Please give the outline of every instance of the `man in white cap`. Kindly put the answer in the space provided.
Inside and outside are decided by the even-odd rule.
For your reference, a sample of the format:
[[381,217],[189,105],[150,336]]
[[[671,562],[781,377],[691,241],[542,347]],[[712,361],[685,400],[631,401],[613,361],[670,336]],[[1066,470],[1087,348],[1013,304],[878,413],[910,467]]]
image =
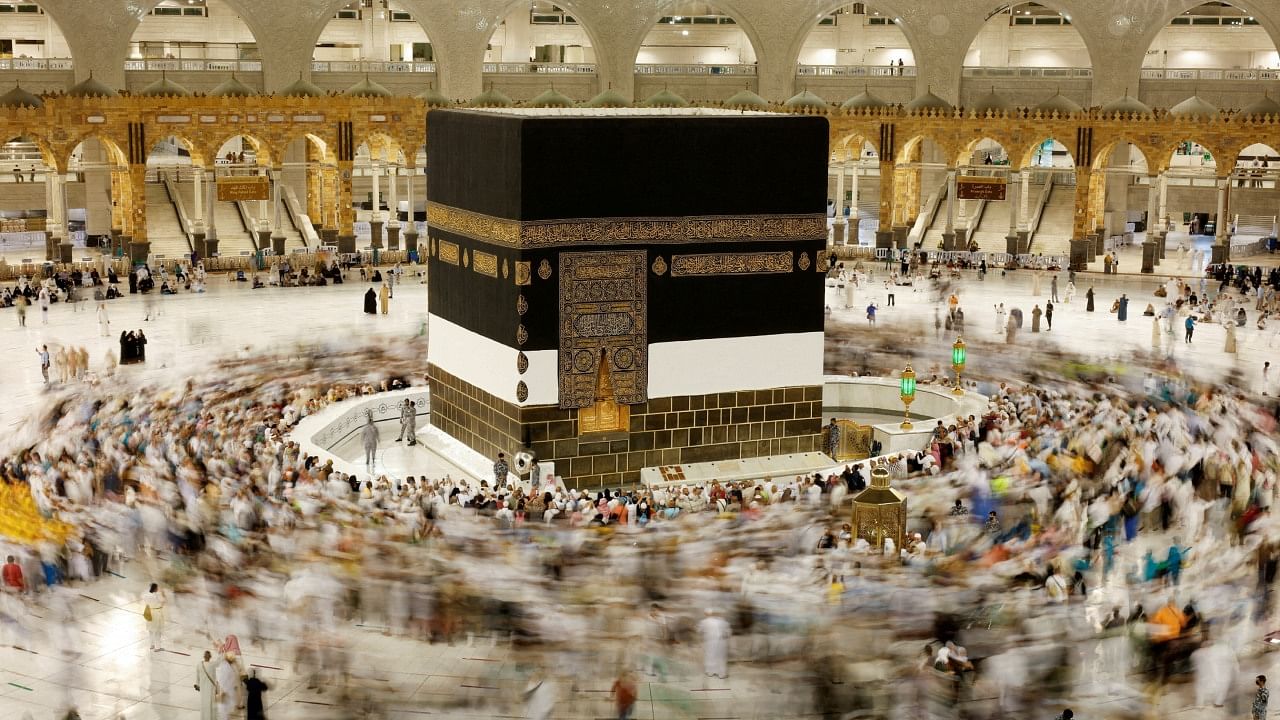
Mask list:
[[698,631],[703,643],[704,657],[704,674],[709,677],[717,677],[726,680],[728,676],[727,665],[731,630],[727,621],[717,615],[713,609],[709,608],[705,612],[705,616],[698,626]]

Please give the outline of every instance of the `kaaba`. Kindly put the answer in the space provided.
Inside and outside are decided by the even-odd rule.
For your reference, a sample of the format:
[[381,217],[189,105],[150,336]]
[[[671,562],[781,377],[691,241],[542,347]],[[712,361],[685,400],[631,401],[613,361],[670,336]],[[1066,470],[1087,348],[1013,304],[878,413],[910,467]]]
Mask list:
[[641,468],[820,451],[825,272],[828,121],[821,117],[705,110],[502,110],[432,110],[428,123],[429,374],[432,424],[488,457],[525,451],[552,462],[569,486],[600,487],[639,482]]

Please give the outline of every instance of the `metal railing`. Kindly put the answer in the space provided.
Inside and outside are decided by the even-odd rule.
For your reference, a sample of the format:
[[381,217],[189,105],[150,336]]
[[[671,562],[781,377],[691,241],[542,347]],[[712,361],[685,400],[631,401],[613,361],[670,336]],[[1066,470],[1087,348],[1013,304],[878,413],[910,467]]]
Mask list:
[[701,76],[714,75],[741,76],[753,76],[757,74],[756,66],[751,64],[706,65],[695,64],[636,64],[636,75],[660,75],[664,76],[677,75]]
[[187,59],[161,58],[163,59],[132,59],[126,60],[124,65],[126,71],[167,71],[174,72],[187,71],[196,72],[205,71],[228,72],[261,72],[263,68],[262,60]]
[[914,66],[880,65],[798,65],[796,74],[799,77],[915,77],[918,69]]
[[189,250],[194,248],[193,233],[188,215],[178,186],[171,177],[165,177],[164,184],[168,198],[174,209],[177,217],[180,229],[186,239]]
[[298,232],[304,245],[308,248],[318,246],[320,242],[310,219],[306,214],[293,188],[287,184],[282,184],[282,203],[290,221]]
[[590,75],[595,73],[597,66],[592,63],[540,63],[521,62],[517,63],[483,63],[482,72],[486,74],[559,74],[566,75],[581,74]]
[[315,61],[311,63],[312,71],[321,73],[330,72],[365,73],[436,73],[436,62],[392,62],[357,60],[355,61]]
[[1037,199],[1035,208],[1027,224],[1029,244],[1033,243],[1041,222],[1045,209],[1049,202],[1056,179],[1056,173],[1049,173],[1045,179],[1041,194]]
[[1275,80],[1280,79],[1280,70],[1260,69],[1203,69],[1181,68],[1142,68],[1141,73],[1141,79],[1146,80],[1168,79],[1173,80]]
[[1093,70],[1089,68],[1067,67],[973,67],[967,66],[962,69],[962,76],[967,77],[994,78],[1037,78],[1060,79],[1087,79],[1093,77]]
[[74,70],[73,60],[69,58],[6,58],[0,60],[0,70]]

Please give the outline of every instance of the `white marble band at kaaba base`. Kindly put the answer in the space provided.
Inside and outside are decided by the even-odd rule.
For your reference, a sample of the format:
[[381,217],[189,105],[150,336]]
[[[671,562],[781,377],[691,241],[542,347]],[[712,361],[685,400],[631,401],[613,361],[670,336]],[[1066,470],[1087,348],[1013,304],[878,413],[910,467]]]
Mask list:
[[[648,398],[654,398],[802,386],[822,385],[824,337],[822,332],[812,332],[708,339],[650,344],[649,352]],[[429,316],[429,361],[441,369],[505,401],[521,406],[558,405],[557,350],[525,352],[530,364],[523,375],[517,370],[518,349],[495,341],[433,314]],[[530,394],[523,403],[516,396],[516,385],[523,380]]]

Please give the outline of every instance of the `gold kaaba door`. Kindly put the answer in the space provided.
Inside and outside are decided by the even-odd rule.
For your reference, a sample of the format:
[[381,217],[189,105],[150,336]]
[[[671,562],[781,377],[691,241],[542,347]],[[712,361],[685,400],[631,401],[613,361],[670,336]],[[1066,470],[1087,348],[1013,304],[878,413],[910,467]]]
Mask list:
[[[839,462],[862,460],[870,457],[871,445],[873,432],[871,425],[861,425],[853,421],[839,418],[836,422],[840,432],[839,442],[833,459]],[[823,447],[826,448],[830,433],[830,429],[823,429]]]

